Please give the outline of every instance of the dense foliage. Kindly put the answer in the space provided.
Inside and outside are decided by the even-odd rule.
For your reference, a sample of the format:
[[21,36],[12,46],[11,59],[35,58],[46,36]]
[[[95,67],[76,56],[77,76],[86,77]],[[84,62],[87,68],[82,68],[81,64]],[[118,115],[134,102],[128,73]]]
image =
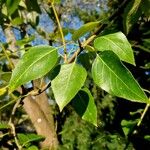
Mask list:
[[62,1],[56,0],[50,1],[46,0],[42,1],[33,0],[32,2],[27,0],[0,0],[1,13],[0,20],[1,29],[0,58],[0,109],[1,113],[0,122],[0,147],[3,149],[27,149],[32,150],[41,148],[54,149],[66,149],[70,150],[77,149],[84,150],[91,149],[95,150],[104,149],[114,150],[127,149],[146,149],[149,144],[150,137],[148,108],[150,103],[149,99],[150,65],[149,59],[150,47],[150,33],[149,29],[150,13],[148,6],[150,6],[150,0],[137,0],[99,1],[72,1],[68,0]]

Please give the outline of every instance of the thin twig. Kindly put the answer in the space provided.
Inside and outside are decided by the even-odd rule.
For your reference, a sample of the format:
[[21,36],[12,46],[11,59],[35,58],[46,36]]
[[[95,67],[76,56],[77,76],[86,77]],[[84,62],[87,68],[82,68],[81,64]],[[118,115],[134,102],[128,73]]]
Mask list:
[[13,118],[17,109],[18,105],[19,106],[21,99],[19,99],[15,104],[12,111],[9,121],[9,123],[8,123],[11,127],[11,131],[14,137],[15,142],[19,150],[23,149],[22,148],[22,146],[20,145],[16,135],[15,126],[13,122]]
[[137,122],[137,127],[139,127],[140,126],[143,119],[146,113],[147,112],[150,105],[150,104],[147,104],[142,114],[138,123]]
[[0,43],[0,45],[2,49],[2,50],[4,53],[10,65],[11,69],[14,69],[14,67],[13,63],[9,57],[4,46],[2,46],[4,45]]
[[64,47],[64,62],[67,62],[67,52],[65,40],[64,36],[60,22],[57,12],[53,3],[54,2],[51,2],[51,6],[55,16],[58,26],[61,36],[63,45]]
[[70,59],[69,58],[68,63],[72,63],[75,59],[77,55],[79,55],[84,48],[93,41],[93,40],[96,36],[97,35],[93,35],[91,36],[84,42],[79,46],[83,48],[82,49],[80,48],[76,50],[78,51],[74,52],[74,53]]

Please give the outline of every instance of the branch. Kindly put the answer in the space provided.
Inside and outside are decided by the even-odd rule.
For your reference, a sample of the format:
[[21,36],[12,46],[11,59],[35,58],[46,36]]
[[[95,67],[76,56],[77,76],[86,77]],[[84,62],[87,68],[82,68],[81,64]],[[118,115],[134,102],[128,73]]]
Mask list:
[[15,68],[14,67],[13,63],[9,57],[4,46],[2,46],[4,45],[0,43],[0,45],[2,49],[2,50],[4,53],[10,65],[11,69],[11,70]]
[[58,26],[61,36],[63,45],[64,47],[64,62],[67,62],[67,53],[65,40],[64,36],[60,22],[57,12],[53,3],[54,2],[51,2],[51,6],[55,16]]
[[9,123],[8,123],[11,127],[11,131],[14,137],[15,142],[19,150],[23,149],[22,148],[22,146],[20,145],[18,140],[16,136],[15,126],[13,122],[13,118],[17,109],[18,105],[19,106],[21,99],[19,99],[15,104],[12,111],[9,121]]

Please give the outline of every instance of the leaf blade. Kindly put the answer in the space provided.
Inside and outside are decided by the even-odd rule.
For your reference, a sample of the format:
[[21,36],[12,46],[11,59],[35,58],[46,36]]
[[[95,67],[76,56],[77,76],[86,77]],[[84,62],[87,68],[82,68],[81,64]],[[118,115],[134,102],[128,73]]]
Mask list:
[[75,42],[76,41],[82,36],[88,32],[89,32],[95,29],[100,23],[100,21],[96,21],[98,22],[90,22],[86,24],[85,24],[82,26],[77,30],[76,30],[72,36],[72,38]]
[[128,63],[135,65],[134,54],[133,56],[133,51],[130,44],[127,39],[125,35],[121,32],[117,32],[117,33],[110,34],[102,36],[96,39],[95,39],[94,43],[94,47],[99,51],[111,50],[122,60]]
[[92,67],[92,75],[95,83],[104,90],[111,94],[129,100],[137,102],[145,103],[149,103],[149,101],[147,97],[141,88],[128,69],[122,64],[117,56],[111,51],[105,51],[100,55],[102,56],[97,55]]
[[58,58],[57,49],[50,46],[44,46],[40,45],[42,46],[36,46],[32,48],[27,52],[25,54],[22,58],[18,63],[13,71],[12,76],[9,83],[9,89],[12,91],[18,87],[19,86],[27,82],[41,77],[44,75],[53,68],[56,63]]
[[60,111],[66,106],[77,93],[83,85],[85,81],[87,74],[85,69],[79,65],[74,62],[75,63],[62,65],[59,73],[52,82],[52,88],[54,95],[54,96],[59,107]]

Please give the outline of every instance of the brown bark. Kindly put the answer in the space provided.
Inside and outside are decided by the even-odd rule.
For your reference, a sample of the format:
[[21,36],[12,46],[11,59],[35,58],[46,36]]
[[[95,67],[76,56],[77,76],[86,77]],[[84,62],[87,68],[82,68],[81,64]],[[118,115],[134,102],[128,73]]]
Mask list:
[[56,149],[58,145],[57,136],[55,131],[53,118],[52,113],[51,107],[50,109],[47,99],[47,96],[44,91],[44,93],[41,94],[37,96],[28,96],[28,97],[24,99],[24,105],[23,105],[25,110],[29,116],[36,130],[39,135],[43,135],[45,138],[44,142],[41,143],[41,145],[43,148]]
[[[37,134],[41,135],[45,137],[45,139],[42,143],[41,141],[41,147],[43,148],[47,148],[51,150],[57,149],[58,143],[57,137],[55,129],[53,116],[52,109],[49,104],[48,102],[48,98],[45,92],[43,92],[43,93],[37,96],[29,96],[24,99],[24,104],[23,106],[26,112],[30,118],[36,130]],[[14,34],[12,31],[13,30],[9,27],[8,27],[4,29],[5,35],[7,39],[7,42],[11,44],[9,44],[9,49],[12,51],[16,51],[17,49],[15,45],[16,41]],[[15,65],[16,63],[16,61],[12,61],[14,62]],[[37,82],[36,82],[37,84],[39,83]]]

